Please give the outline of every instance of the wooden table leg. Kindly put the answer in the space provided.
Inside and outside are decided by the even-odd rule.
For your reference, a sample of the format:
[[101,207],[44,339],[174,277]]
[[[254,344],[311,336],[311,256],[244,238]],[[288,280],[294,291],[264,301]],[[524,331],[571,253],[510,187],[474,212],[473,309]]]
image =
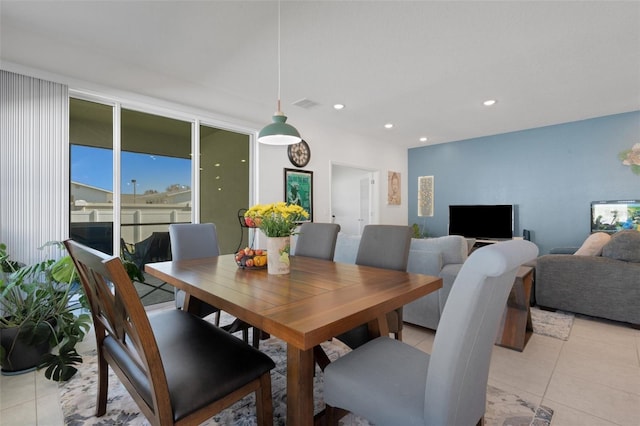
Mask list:
[[387,315],[383,313],[383,315],[378,316],[376,320],[370,321],[368,324],[368,329],[369,335],[372,339],[381,336],[389,336],[389,328],[388,324]]
[[314,354],[313,349],[307,350],[301,350],[287,343],[287,424],[305,426],[303,425],[313,426],[314,418],[313,382],[314,362]]

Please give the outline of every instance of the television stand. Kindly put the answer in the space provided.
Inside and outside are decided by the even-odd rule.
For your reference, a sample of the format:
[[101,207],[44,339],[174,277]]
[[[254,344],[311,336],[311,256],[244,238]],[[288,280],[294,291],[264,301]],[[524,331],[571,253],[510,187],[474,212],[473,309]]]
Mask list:
[[522,352],[524,349],[533,332],[530,308],[530,301],[533,282],[533,268],[526,266],[520,266],[517,273],[504,311],[496,341],[497,345],[516,350]]
[[475,249],[489,245],[499,242],[499,240],[490,240],[480,239],[476,239],[475,244],[474,242],[473,248]]
[[[482,247],[504,241],[508,241],[512,239],[476,239],[474,244],[469,253],[470,254],[475,250]],[[517,238],[512,238],[515,239],[519,239]]]

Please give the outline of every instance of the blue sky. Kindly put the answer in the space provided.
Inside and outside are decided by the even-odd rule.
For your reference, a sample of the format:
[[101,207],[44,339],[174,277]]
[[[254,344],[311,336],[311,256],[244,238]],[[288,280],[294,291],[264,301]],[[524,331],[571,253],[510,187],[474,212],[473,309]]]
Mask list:
[[[191,162],[187,159],[123,152],[121,162],[121,173],[122,177],[121,192],[127,194],[133,194],[132,178],[136,180],[136,192],[140,194],[152,189],[162,192],[169,186],[173,184],[179,184],[191,186],[190,173]],[[75,145],[71,145],[71,180],[77,182],[112,191],[114,186],[112,182],[113,176],[113,150]]]

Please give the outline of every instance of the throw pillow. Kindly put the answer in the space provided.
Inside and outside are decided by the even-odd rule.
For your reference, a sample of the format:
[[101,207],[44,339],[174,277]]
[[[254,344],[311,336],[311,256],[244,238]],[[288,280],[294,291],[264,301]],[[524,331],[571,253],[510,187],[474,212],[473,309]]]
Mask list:
[[592,234],[586,239],[582,245],[573,255],[590,256],[600,256],[602,253],[603,247],[610,241],[611,237],[609,234],[602,232],[597,232]]
[[640,262],[640,232],[633,230],[624,230],[616,233],[612,236],[610,242],[604,246],[602,253],[603,256],[619,260],[630,262]]

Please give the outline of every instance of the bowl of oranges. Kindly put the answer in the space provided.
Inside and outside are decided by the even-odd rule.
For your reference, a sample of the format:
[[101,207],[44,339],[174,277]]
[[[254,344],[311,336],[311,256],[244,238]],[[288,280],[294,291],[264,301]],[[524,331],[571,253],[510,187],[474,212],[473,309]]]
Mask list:
[[263,269],[267,267],[267,254],[266,250],[258,249],[254,249],[247,247],[238,251],[235,256],[235,261],[239,268],[244,269]]

